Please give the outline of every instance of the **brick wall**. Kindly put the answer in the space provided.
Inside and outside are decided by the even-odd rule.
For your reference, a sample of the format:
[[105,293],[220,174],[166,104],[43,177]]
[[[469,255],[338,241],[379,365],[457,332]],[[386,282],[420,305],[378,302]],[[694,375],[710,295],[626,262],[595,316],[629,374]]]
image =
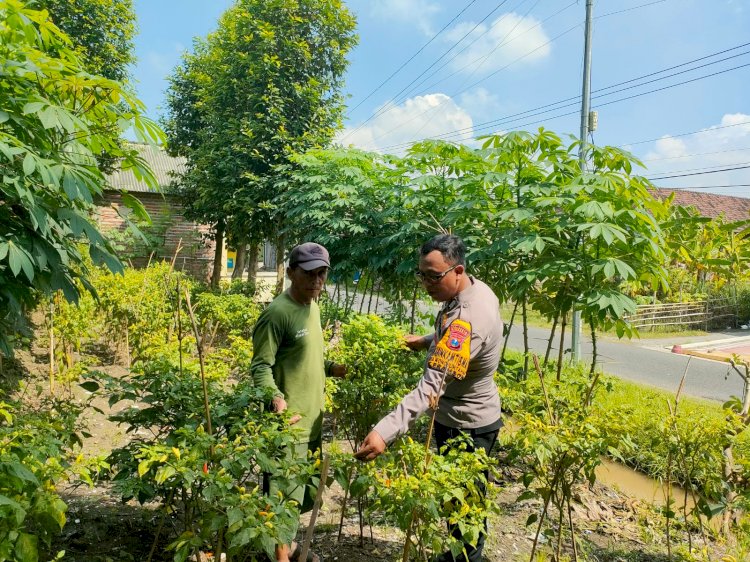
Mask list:
[[[200,280],[207,280],[210,276],[214,259],[215,242],[207,237],[209,230],[207,226],[194,223],[184,219],[181,206],[171,197],[153,193],[131,193],[141,201],[151,217],[154,226],[150,230],[158,240],[155,255],[150,259],[172,260],[179,242],[182,247],[176,262],[177,268],[188,272]],[[112,231],[125,232],[127,226],[116,210],[122,206],[120,193],[106,192],[97,203],[97,220],[103,232],[113,234]],[[144,267],[148,262],[150,255],[136,255],[129,260],[134,267]],[[114,237],[119,240],[122,236],[115,234]]]

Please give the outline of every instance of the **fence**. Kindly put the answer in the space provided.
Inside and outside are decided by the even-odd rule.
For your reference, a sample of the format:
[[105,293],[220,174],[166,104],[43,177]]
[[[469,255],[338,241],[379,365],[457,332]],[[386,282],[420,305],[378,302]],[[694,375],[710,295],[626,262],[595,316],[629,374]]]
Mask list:
[[652,305],[639,305],[635,314],[627,316],[626,320],[639,330],[649,330],[659,327],[671,327],[690,328],[707,330],[731,327],[737,327],[740,321],[737,302],[733,299],[712,299],[682,303],[668,303]]

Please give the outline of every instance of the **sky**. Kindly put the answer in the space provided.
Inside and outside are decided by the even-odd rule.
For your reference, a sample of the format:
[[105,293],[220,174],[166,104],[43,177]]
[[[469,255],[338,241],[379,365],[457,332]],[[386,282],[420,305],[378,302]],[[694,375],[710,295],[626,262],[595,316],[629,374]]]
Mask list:
[[[579,136],[586,0],[348,0],[345,5],[357,16],[359,44],[349,55],[350,63],[346,76],[347,114],[338,142],[368,150],[401,154],[410,142],[426,138],[439,138],[472,144],[477,136],[513,130],[534,130],[542,126],[564,137]],[[598,112],[598,125],[591,137],[596,144],[620,146],[632,152],[647,168],[641,172],[661,187],[674,187],[750,198],[750,0],[594,0],[591,73],[592,109]],[[135,0],[139,31],[135,41],[138,61],[133,71],[138,93],[153,119],[164,114],[166,78],[197,35],[203,37],[216,28],[218,16],[232,4],[231,0]]]

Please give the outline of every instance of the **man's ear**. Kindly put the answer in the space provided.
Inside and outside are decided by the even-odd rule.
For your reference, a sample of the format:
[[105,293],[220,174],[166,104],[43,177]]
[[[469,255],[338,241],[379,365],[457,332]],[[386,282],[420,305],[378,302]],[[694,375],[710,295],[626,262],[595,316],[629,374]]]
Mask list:
[[465,273],[465,266],[463,265],[457,265],[454,271],[459,275]]

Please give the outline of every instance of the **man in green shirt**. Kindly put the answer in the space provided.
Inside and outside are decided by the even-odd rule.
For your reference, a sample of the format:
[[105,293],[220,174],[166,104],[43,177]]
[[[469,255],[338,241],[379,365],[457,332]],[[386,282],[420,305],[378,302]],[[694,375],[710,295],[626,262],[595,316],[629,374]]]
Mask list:
[[[271,389],[273,396],[271,407],[276,412],[290,411],[293,415],[291,421],[299,431],[299,443],[288,453],[296,458],[306,458],[309,452],[321,449],[325,385],[325,376],[344,377],[346,366],[334,364],[324,359],[324,345],[317,299],[324,288],[330,263],[329,254],[323,246],[309,242],[295,247],[290,253],[287,274],[291,282],[290,288],[277,297],[260,316],[253,332],[254,355],[251,365],[253,380],[257,386]],[[311,510],[316,490],[309,485],[292,490],[280,489],[286,496],[297,501],[303,513]],[[276,549],[276,560],[282,562],[298,559],[300,550],[295,543],[291,545],[279,545]],[[276,493],[280,488],[279,483],[268,479],[264,487],[267,493]]]

